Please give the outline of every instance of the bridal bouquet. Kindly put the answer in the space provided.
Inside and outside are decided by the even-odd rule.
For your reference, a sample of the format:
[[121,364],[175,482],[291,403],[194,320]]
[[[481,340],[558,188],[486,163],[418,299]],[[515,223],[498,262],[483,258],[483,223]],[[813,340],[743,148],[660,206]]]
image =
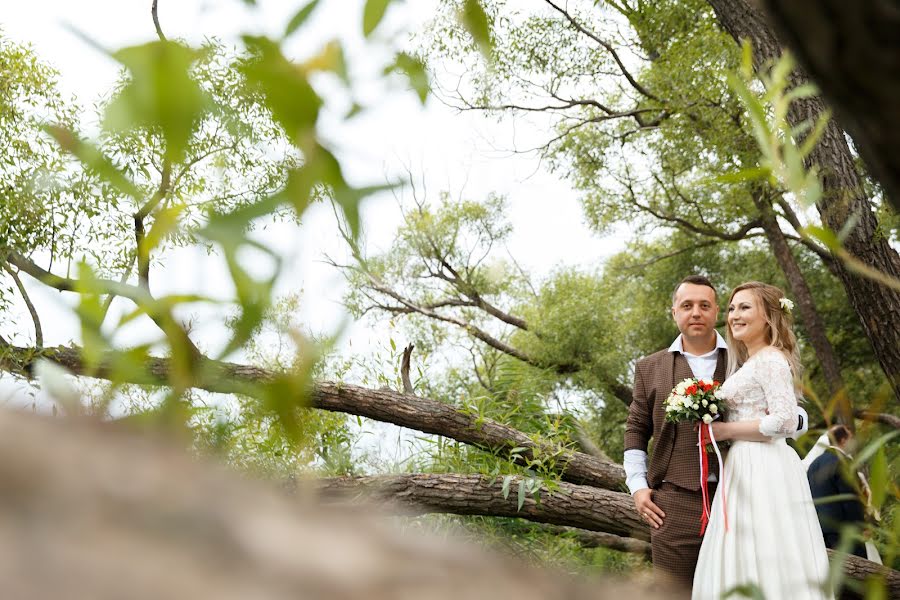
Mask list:
[[[678,383],[664,402],[666,421],[674,423],[687,422],[696,422],[700,424],[698,428],[699,472],[703,506],[700,534],[704,532],[710,517],[711,495],[708,488],[709,466],[708,453],[715,453],[719,464],[720,484],[724,486],[725,473],[721,454],[712,432],[711,423],[722,416],[722,399],[719,382],[690,377]],[[728,529],[727,514],[723,497],[723,508],[726,532]]]
[[689,378],[678,383],[664,402],[666,421],[675,423],[684,422],[702,422],[708,424],[721,416],[721,399],[719,390],[721,384],[717,381],[712,381],[695,378]]

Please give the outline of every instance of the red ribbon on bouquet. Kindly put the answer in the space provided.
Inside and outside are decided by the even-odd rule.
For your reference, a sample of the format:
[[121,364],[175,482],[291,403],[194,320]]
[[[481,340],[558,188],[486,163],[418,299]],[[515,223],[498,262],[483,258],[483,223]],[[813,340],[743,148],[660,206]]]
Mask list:
[[698,447],[700,455],[700,485],[702,497],[703,509],[701,519],[700,536],[704,534],[711,515],[711,499],[708,487],[709,467],[708,455],[705,448],[708,443],[712,444],[718,460],[719,470],[719,484],[722,491],[722,502],[725,530],[729,531],[727,512],[727,506],[725,494],[725,472],[722,457],[709,424],[701,423],[698,429]]

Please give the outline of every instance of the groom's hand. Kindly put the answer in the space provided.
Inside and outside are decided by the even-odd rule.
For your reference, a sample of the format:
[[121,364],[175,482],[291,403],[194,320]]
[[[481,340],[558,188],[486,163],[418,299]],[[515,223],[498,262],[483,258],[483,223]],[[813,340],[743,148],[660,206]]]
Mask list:
[[662,525],[665,514],[652,500],[652,491],[649,487],[636,491],[633,496],[638,513],[644,521],[648,523],[653,528],[657,529]]

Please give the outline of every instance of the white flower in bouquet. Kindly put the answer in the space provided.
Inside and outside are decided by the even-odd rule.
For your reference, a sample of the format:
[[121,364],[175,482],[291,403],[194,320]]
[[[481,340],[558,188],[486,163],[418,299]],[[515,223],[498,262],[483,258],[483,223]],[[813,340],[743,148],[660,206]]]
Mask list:
[[708,405],[708,401],[704,399],[704,400],[701,401],[701,403],[703,407],[707,407]]
[[722,392],[721,388],[715,391],[714,394],[715,397],[721,400],[725,399],[724,393]]
[[716,404],[710,404],[708,407],[709,411],[713,414],[717,414],[718,412],[718,408]]
[[709,424],[713,421],[713,417],[709,414],[704,414],[706,415],[703,415],[702,419],[705,424]]

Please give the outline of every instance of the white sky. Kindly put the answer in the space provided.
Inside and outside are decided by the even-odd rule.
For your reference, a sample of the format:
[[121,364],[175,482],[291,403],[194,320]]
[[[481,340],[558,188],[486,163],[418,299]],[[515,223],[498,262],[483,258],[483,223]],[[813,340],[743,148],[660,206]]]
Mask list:
[[[543,167],[535,157],[496,150],[532,146],[550,137],[550,132],[524,122],[499,124],[474,113],[459,114],[432,98],[423,109],[413,93],[398,88],[388,93],[374,77],[353,91],[364,103],[378,101],[378,106],[346,125],[325,116],[322,129],[343,163],[349,180],[356,185],[378,184],[411,168],[417,179],[423,178],[431,194],[445,189],[477,200],[492,192],[507,195],[515,232],[509,244],[510,253],[529,271],[541,277],[560,264],[588,267],[622,247],[619,239],[599,239],[587,230],[575,192]],[[74,29],[106,48],[114,49],[156,39],[150,15],[151,0],[29,0],[25,2],[2,2],[0,26],[11,39],[32,44],[40,57],[60,70],[62,87],[87,107],[117,78],[117,64],[74,34]],[[329,207],[312,208],[301,228],[278,224],[266,232],[266,241],[281,249],[291,265],[279,291],[305,290],[301,318],[314,332],[330,332],[344,315],[340,302],[345,288],[342,277],[320,261],[323,254],[344,257]],[[235,41],[241,33],[262,32],[278,37],[292,14],[306,1],[260,0],[258,9],[249,9],[239,0],[159,0],[159,16],[166,36],[196,43],[213,36],[227,43]],[[299,59],[330,38],[341,37],[351,66],[363,73],[376,71],[383,59],[363,47],[361,36],[362,0],[329,0],[320,4],[311,23],[292,39],[286,51]],[[168,258],[165,270],[155,273],[154,292],[197,291],[198,284],[214,288],[226,275],[221,265],[194,250],[183,250]],[[400,219],[396,201],[389,193],[369,200],[364,207],[364,225],[370,245],[380,249],[388,245]],[[414,31],[432,15],[435,0],[417,0],[393,5],[380,31]],[[355,349],[383,345],[385,333],[351,325],[342,343]],[[46,345],[62,344],[78,337],[73,320],[45,325]],[[38,303],[59,302],[58,298],[41,296]],[[30,322],[23,317],[23,326],[30,329]]]

